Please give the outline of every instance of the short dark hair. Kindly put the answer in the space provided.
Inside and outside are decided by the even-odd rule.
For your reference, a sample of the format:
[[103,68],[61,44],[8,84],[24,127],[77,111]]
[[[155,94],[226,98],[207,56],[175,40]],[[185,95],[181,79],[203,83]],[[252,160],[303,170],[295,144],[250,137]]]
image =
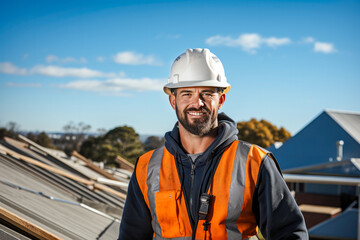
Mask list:
[[[216,91],[219,93],[223,93],[226,88],[218,87],[217,86]],[[177,88],[171,88],[170,90],[172,94],[176,95],[177,93]]]
[[223,93],[226,88],[218,87],[217,90],[218,93]]

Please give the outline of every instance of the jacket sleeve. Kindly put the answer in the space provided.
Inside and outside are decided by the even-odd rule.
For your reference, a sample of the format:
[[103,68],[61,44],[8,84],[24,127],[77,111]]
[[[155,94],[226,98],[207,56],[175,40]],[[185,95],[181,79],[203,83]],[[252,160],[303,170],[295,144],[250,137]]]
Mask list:
[[126,200],[122,216],[120,227],[120,231],[119,235],[118,240],[132,240],[137,239],[141,240],[152,239],[153,235],[153,231],[151,223],[151,215],[143,196],[137,181],[136,175],[134,171],[129,184]]
[[297,205],[273,159],[266,155],[262,162],[259,171],[258,179],[253,198],[253,211],[255,215],[257,223],[263,236],[268,240],[289,239],[309,239],[308,234],[303,216]]

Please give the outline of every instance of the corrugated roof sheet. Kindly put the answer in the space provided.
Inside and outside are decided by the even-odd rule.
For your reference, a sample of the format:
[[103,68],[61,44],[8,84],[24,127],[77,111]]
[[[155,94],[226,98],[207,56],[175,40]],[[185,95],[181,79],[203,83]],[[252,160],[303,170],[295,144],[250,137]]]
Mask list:
[[[58,188],[63,189],[67,191],[71,194],[75,196],[77,200],[86,201],[91,201],[107,205],[113,207],[121,207],[124,205],[124,201],[117,197],[107,193],[100,190],[95,192],[90,190],[86,185],[79,182],[73,180],[39,167],[25,162],[23,163],[11,157],[7,156],[5,157],[8,158],[8,161],[12,161],[15,165],[21,166],[23,170],[34,176],[39,176],[37,177],[43,178],[50,184]],[[36,159],[41,161],[52,166],[55,166],[60,169],[65,170],[69,167],[67,165],[66,168],[62,168],[62,165],[56,165],[49,157],[45,157],[39,156],[32,152],[32,157],[37,156]],[[17,149],[18,151],[25,152],[29,153],[30,149]]]
[[[69,204],[64,202],[54,201],[32,193],[13,188],[9,186],[2,184],[0,188],[0,206],[28,221],[61,238],[74,240],[79,239],[84,240],[93,239],[97,239],[105,229],[107,229],[114,221],[76,205]],[[119,226],[119,221],[117,225]]]
[[347,131],[349,135],[351,135],[359,144],[360,142],[360,113],[356,113],[330,110],[326,110],[327,114],[333,118],[343,129]]
[[[61,189],[56,188],[45,179],[44,178],[40,178],[26,171],[21,167],[15,164],[8,158],[0,155],[0,181],[8,182],[26,188],[31,189],[35,191],[47,193],[49,195],[66,200],[72,201],[76,201],[75,195],[71,195],[65,191]],[[4,187],[1,185],[1,189]]]
[[[124,200],[112,191],[102,188],[93,191],[85,184],[51,169],[51,167],[77,175],[84,179],[84,173],[91,178],[100,176],[79,162],[80,166],[75,162],[64,164],[63,161],[71,161],[64,156],[61,157],[63,162],[29,145],[10,139],[0,143],[0,201],[1,213],[5,220],[0,222],[0,239],[30,239],[32,235],[25,236],[23,232],[16,228],[10,220],[6,218],[6,212],[26,221],[62,239],[117,239]],[[45,167],[35,162],[50,166]]]
[[24,236],[13,230],[12,229],[0,224],[0,239],[3,240],[31,240],[31,238]]

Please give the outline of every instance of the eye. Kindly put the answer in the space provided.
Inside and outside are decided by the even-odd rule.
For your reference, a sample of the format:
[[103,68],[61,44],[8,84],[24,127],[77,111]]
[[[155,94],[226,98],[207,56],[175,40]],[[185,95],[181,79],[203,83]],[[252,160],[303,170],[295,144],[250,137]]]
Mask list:
[[206,98],[210,98],[214,95],[211,93],[209,93],[205,92],[207,93],[202,93],[201,95]]

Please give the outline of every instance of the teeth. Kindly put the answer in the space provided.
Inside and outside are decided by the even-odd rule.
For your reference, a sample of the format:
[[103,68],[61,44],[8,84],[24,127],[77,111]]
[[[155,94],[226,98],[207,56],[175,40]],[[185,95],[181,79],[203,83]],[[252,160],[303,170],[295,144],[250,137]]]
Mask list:
[[205,113],[199,112],[189,112],[190,115],[199,116],[199,115],[203,115]]

